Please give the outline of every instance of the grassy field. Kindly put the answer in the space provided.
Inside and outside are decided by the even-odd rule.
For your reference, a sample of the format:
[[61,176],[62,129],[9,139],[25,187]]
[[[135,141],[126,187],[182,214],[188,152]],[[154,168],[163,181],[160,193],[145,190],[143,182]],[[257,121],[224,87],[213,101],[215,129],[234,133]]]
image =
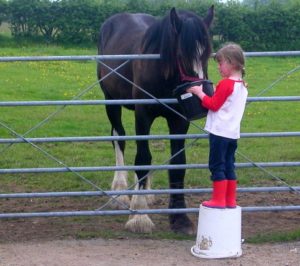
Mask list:
[[[90,88],[80,99],[103,99],[103,94],[96,82],[96,62],[22,62],[0,63],[0,89],[1,101],[58,100],[70,100]],[[109,136],[110,126],[103,106],[79,106],[53,107],[0,107],[0,121],[18,133],[27,137],[98,136]],[[247,104],[241,130],[243,132],[269,132],[300,131],[300,102],[260,102]],[[73,191],[94,190],[94,188],[72,173],[44,174],[9,174],[1,175],[0,193],[55,191]],[[113,151],[110,142],[87,142],[85,143],[57,143],[37,144],[67,166],[111,166],[115,164]],[[247,162],[243,155],[256,162],[300,161],[299,147],[300,137],[289,137],[287,138],[245,138],[240,140],[237,158],[237,162]],[[300,57],[288,58],[247,58],[246,79],[249,85],[249,96],[253,97],[258,95],[280,77],[300,65]],[[10,168],[61,167],[58,163],[48,158],[29,144],[15,144],[9,147],[4,144],[0,144],[0,169]],[[280,182],[269,174],[255,168],[237,170],[240,186],[271,186],[300,185],[300,167],[285,167],[283,168],[267,168],[269,172],[281,178],[285,183]],[[96,48],[65,48],[56,46],[30,45],[2,45],[0,56],[83,55],[96,55]],[[261,96],[299,96],[300,71],[296,71],[271,87]],[[187,149],[187,163],[207,163],[208,151],[208,140],[202,138]],[[186,187],[210,187],[209,173],[207,169],[193,169],[186,172]],[[154,164],[163,164],[170,158],[168,140],[157,140],[150,143]],[[113,173],[108,172],[81,173],[87,179],[105,190],[110,189]],[[154,188],[169,188],[166,171],[155,171],[153,182]],[[125,110],[123,114],[127,135],[135,135],[133,113]],[[126,164],[133,165],[135,152],[135,141],[127,141]],[[163,119],[157,119],[150,134],[167,134],[168,131]],[[210,79],[216,84],[219,78],[214,61],[210,61],[209,66]],[[189,133],[203,133],[199,128],[204,127],[204,118],[191,125]],[[25,133],[54,112],[58,112],[49,121],[30,133]],[[11,132],[0,126],[0,138],[15,138]],[[133,172],[129,172],[129,183],[133,185]],[[82,224],[82,218],[75,218],[71,220]],[[85,231],[79,234],[84,238],[89,237]],[[119,220],[123,223],[126,218],[120,216]],[[92,230],[91,236],[98,235]],[[299,238],[297,231],[295,239]],[[192,142],[188,139],[187,144]],[[163,238],[167,237],[165,232]]]
[[[96,62],[68,62],[24,62],[0,63],[0,89],[1,101],[52,100],[68,100],[73,99],[87,88],[92,87],[81,99],[103,99],[103,94],[96,83]],[[47,107],[1,107],[1,121],[5,123],[19,134],[24,134],[41,121],[60,108],[60,111],[44,125],[26,135],[28,137],[91,136],[110,135],[110,126],[103,106],[71,106],[63,107]],[[241,132],[267,132],[300,131],[300,106],[298,102],[258,102],[248,104],[242,124]],[[246,162],[243,155],[255,162],[299,161],[300,157],[299,151],[300,139],[296,137],[287,138],[247,138],[239,140],[239,153],[243,156],[237,155],[237,162]],[[95,143],[66,143],[38,144],[68,166],[97,166],[114,165],[114,154],[111,148],[111,143],[99,142]],[[300,58],[248,58],[246,69],[246,79],[249,85],[249,96],[256,96],[271,85],[274,81],[291,70],[300,65]],[[2,175],[2,192],[10,190],[12,181],[24,186],[24,190],[83,190],[92,188],[71,174],[45,174],[39,175],[28,174],[25,179],[22,175]],[[58,167],[57,163],[46,157],[29,145],[15,144],[8,148],[1,144],[1,150],[0,164],[1,168],[42,167]],[[96,49],[81,49],[39,46],[30,47],[2,48],[0,52],[0,56],[59,55],[96,55]],[[261,96],[299,96],[299,86],[300,70],[283,79]],[[268,184],[282,185],[271,176],[258,169],[238,169],[241,186]],[[192,146],[187,149],[188,163],[207,163],[208,149],[208,140],[199,140]],[[150,142],[154,164],[163,164],[169,157],[169,146],[167,140],[160,140]],[[267,170],[281,177],[290,185],[300,185],[300,169],[296,167],[288,168],[268,168]],[[208,180],[209,172],[205,170],[188,170],[186,182],[188,187],[208,186],[210,181]],[[112,172],[83,173],[88,178],[105,189],[109,188]],[[123,115],[128,136],[134,134],[134,125],[133,116],[130,111],[125,111]],[[155,187],[168,187],[166,171],[156,171],[154,181]],[[126,153],[126,164],[132,165],[134,160],[135,146],[134,141],[128,141]],[[150,134],[167,134],[167,128],[162,119],[157,119]],[[202,133],[199,127],[204,127],[205,119],[192,123],[189,133]],[[209,65],[211,80],[215,83],[219,78],[215,64],[212,60]],[[1,126],[0,131],[1,138],[7,138],[12,137],[10,132]]]

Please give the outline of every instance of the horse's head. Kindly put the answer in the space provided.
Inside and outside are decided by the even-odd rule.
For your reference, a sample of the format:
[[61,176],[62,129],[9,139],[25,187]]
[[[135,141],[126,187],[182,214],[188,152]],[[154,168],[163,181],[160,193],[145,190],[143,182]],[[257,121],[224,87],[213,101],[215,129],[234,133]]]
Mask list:
[[203,19],[194,13],[189,11],[177,11],[173,7],[167,16],[162,20],[162,31],[160,47],[160,54],[162,58],[164,75],[166,79],[173,77],[178,71],[182,73],[186,76],[198,76],[201,78],[207,78],[207,66],[208,60],[212,51],[210,37],[208,31],[214,16],[214,6],[211,6],[208,11],[206,17]]

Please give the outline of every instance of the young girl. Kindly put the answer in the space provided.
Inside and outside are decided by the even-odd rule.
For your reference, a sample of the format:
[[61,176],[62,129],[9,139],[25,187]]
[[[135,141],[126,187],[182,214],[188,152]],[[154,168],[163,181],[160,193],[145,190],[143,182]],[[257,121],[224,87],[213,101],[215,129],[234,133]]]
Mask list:
[[205,128],[209,133],[209,143],[210,147],[209,158],[209,167],[211,174],[211,178],[213,182],[213,191],[211,200],[202,202],[203,206],[214,208],[236,208],[236,191],[237,183],[234,164],[235,160],[235,152],[237,148],[237,139],[240,138],[240,126],[246,103],[248,92],[243,80],[245,59],[241,47],[235,43],[230,43],[221,48],[215,55],[215,59],[218,63],[218,69],[222,78],[216,86],[215,94],[211,97],[207,96],[203,91],[201,86],[197,86],[191,87],[188,91],[198,96],[201,100],[203,106],[209,110],[207,117]]

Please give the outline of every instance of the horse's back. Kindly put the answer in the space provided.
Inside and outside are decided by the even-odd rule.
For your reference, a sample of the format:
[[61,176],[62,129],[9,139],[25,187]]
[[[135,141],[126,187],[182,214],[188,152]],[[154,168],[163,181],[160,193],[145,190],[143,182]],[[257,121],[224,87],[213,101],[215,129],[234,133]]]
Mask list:
[[138,14],[124,13],[119,13],[111,17],[104,22],[100,30],[99,42],[98,46],[100,54],[131,54],[139,52],[139,47],[144,34],[150,25],[154,23],[155,19],[152,15],[137,13]]
[[[149,27],[151,25],[155,22],[155,18],[153,16],[145,14],[140,14],[121,13],[114,15],[105,21],[102,25],[100,32],[98,43],[98,54],[103,55],[139,54],[142,40],[145,33]],[[98,63],[98,78],[101,80],[100,85],[107,99],[128,99],[132,98],[132,86],[125,80],[114,74],[109,76],[102,80],[102,78],[109,74],[110,71],[105,67]],[[133,80],[133,75],[132,60],[117,71],[129,80]],[[112,60],[103,62],[114,69],[121,65],[121,64],[127,60]],[[133,110],[134,106],[125,106]]]

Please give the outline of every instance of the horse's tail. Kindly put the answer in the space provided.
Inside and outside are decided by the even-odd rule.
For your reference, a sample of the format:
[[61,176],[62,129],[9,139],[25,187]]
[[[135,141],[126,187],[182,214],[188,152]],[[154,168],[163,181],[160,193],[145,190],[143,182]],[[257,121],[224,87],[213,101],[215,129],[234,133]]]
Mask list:
[[97,45],[98,49],[98,54],[103,54],[103,52],[105,48],[110,35],[111,35],[112,29],[112,24],[107,21],[103,23],[100,29]]
[[[102,51],[103,35],[102,37],[103,33],[102,28],[101,26],[99,33],[97,42],[98,54],[99,55],[103,54],[102,53]],[[101,67],[100,63],[98,61],[97,68],[97,74],[98,80],[101,80],[101,71],[100,67]]]
[[[102,25],[99,32],[97,44],[98,51],[98,55],[102,55],[105,53],[105,49],[110,35],[112,31],[112,24],[108,21],[107,21],[102,24]],[[101,65],[99,62],[97,65],[97,72],[98,80],[102,79],[101,78]],[[101,87],[102,85],[100,81]]]

